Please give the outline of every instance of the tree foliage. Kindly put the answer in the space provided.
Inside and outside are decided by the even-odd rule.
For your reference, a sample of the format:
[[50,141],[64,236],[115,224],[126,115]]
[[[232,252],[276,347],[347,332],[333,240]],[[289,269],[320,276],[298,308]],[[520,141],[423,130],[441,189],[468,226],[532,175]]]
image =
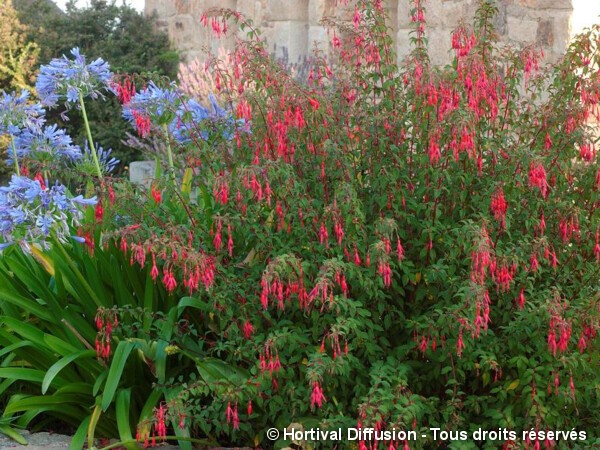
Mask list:
[[20,22],[11,0],[0,0],[0,89],[7,91],[18,89],[23,89],[32,90],[35,69],[39,50],[37,44],[31,42],[27,42],[27,26]]

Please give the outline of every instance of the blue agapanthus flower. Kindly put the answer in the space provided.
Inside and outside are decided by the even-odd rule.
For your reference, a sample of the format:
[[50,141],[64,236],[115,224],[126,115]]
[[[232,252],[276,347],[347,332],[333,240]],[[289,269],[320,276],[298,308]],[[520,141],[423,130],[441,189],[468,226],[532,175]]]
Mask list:
[[[21,130],[15,137],[14,143],[18,159],[29,158],[41,163],[55,163],[65,161],[71,161],[80,159],[82,155],[80,147],[74,144],[71,138],[64,129],[59,129],[56,124],[46,126],[42,129],[28,128]],[[13,164],[13,155],[9,153],[7,160],[7,164]]]
[[181,101],[182,93],[178,91],[174,83],[170,83],[169,88],[160,88],[151,80],[147,87],[136,93],[128,103],[123,106],[123,117],[129,121],[134,122],[137,115],[141,114],[145,116],[155,118],[154,122],[161,122],[161,118],[168,112],[172,113],[176,111]]
[[[120,162],[119,160],[111,156],[112,150],[110,148],[105,150],[102,146],[97,145],[95,146],[99,164],[103,174],[108,174],[114,171],[114,170]],[[96,170],[93,156],[86,141],[84,146],[82,156],[77,163],[77,167],[81,172],[93,174]]]
[[207,107],[192,99],[186,99],[173,83],[166,89],[160,88],[151,81],[148,87],[137,93],[123,108],[123,117],[132,123],[134,127],[142,136],[147,134],[149,123],[158,124],[166,124],[170,134],[178,143],[183,144],[189,143],[195,138],[207,140],[211,137],[211,133],[217,132],[227,139],[231,139],[234,135],[236,123],[230,111],[220,107],[214,97],[210,95],[211,107]]
[[98,202],[95,198],[86,199],[81,196],[69,197],[65,186],[57,184],[49,188],[43,187],[38,180],[34,180],[21,176],[13,175],[8,186],[0,187],[0,239],[5,242],[0,243],[0,250],[13,243],[39,243],[46,247],[48,238],[52,235],[62,242],[66,242],[71,232],[71,227],[78,227],[83,217],[81,206],[94,205]]
[[44,117],[45,111],[39,103],[29,103],[29,92],[22,90],[19,96],[14,91],[11,95],[3,91],[0,100],[0,135],[8,133],[14,135],[18,133],[21,128],[40,129],[44,122]]
[[43,105],[50,107],[56,106],[59,101],[64,101],[66,107],[78,102],[80,94],[84,97],[90,96],[95,99],[102,95],[103,91],[114,92],[111,84],[113,75],[107,62],[99,58],[86,65],[86,57],[80,54],[78,47],[71,50],[72,59],[65,57],[53,59],[48,65],[42,65],[36,83],[36,89]]

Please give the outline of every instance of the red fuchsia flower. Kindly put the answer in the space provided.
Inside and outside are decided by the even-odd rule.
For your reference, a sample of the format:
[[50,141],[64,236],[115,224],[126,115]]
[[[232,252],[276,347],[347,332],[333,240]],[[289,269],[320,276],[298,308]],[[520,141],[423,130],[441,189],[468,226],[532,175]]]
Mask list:
[[165,267],[163,270],[163,277],[162,281],[165,287],[169,293],[172,293],[175,289],[177,287],[177,283],[173,274],[172,270]]
[[359,254],[357,248],[356,244],[354,244],[354,262],[357,266],[361,266],[361,259]]
[[231,225],[232,224],[228,223],[228,242],[227,246],[229,255],[231,258],[233,255],[233,247],[234,249],[233,235]]
[[109,185],[108,188],[109,198],[109,202],[111,206],[113,206],[115,202],[115,193],[113,188],[112,185]]
[[158,267],[157,269],[156,261],[154,253],[152,253],[152,264],[151,273],[150,273],[153,280],[157,280],[156,279],[159,274]]
[[160,190],[159,190],[155,184],[152,184],[151,190],[151,194],[154,200],[155,204],[157,204],[161,203],[162,199],[162,195]]
[[546,227],[545,217],[543,211],[540,216],[539,227],[538,225],[539,229],[540,235],[543,235],[545,231]]
[[540,191],[543,198],[546,198],[548,190],[547,174],[542,164],[538,162],[537,164],[532,162],[530,166],[529,173],[529,183],[530,187],[537,187]]
[[424,355],[428,348],[428,343],[427,339],[425,335],[423,335],[421,341],[419,345],[419,351]]
[[217,225],[217,229],[213,242],[214,247],[217,252],[220,252],[222,244],[222,233],[221,235],[222,229],[222,222],[218,220]]
[[102,220],[104,216],[104,210],[102,206],[102,202],[100,201],[97,202],[95,209],[95,218],[97,222],[103,221]]
[[525,304],[525,301],[524,288],[521,288],[519,296],[517,300],[517,303],[520,309],[523,309]]
[[457,356],[460,357],[462,356],[462,353],[465,347],[465,345],[463,339],[463,329],[461,328],[459,332],[459,335],[457,341]]
[[400,239],[398,236],[397,241],[396,251],[399,264],[404,258],[404,250]]
[[314,383],[313,381],[313,388],[311,396],[311,408],[313,408],[314,410],[315,405],[319,408],[321,408],[324,401],[327,401],[323,393],[322,388],[319,382],[315,381]]
[[391,268],[388,261],[380,260],[378,266],[378,272],[382,278],[383,280],[384,285],[387,289],[391,284],[391,277],[392,273]]
[[492,195],[490,208],[492,212],[495,219],[499,222],[502,229],[505,229],[506,221],[507,205],[502,188],[500,188]]
[[584,161],[588,162],[592,162],[594,159],[596,155],[596,150],[594,145],[593,144],[585,143],[587,144],[582,144],[580,147],[580,156]]
[[248,319],[244,324],[243,327],[243,333],[246,340],[250,339],[253,334],[254,330],[254,328],[252,324]]
[[583,353],[587,347],[587,343],[585,337],[585,333],[582,333],[578,342],[578,348],[581,354],[582,353]]
[[231,402],[229,402],[227,403],[226,414],[226,420],[228,424],[232,422],[233,414],[233,410],[231,407]]
[[250,416],[251,416],[253,411],[253,407],[252,400],[248,400],[247,409],[247,415]]
[[441,157],[441,153],[440,148],[438,136],[432,135],[430,139],[428,150],[429,160],[431,165],[434,165],[438,163]]
[[553,143],[549,134],[550,133],[546,133],[544,146],[546,150],[549,150],[552,146]]
[[147,137],[150,133],[151,129],[151,122],[150,117],[136,110],[132,110],[133,119],[135,123],[135,127],[137,131],[139,136],[143,138]]
[[599,240],[600,231],[597,230],[595,235],[595,239],[594,254],[597,262],[600,262],[600,238]]
[[539,263],[538,261],[536,252],[533,252],[530,258],[530,271],[535,272],[536,272],[539,267]]
[[355,30],[359,30],[358,29],[360,25],[361,17],[361,13],[356,5],[355,8],[353,18],[353,23]]
[[166,431],[166,425],[165,420],[167,412],[167,407],[161,403],[158,409],[155,409],[155,419],[156,421],[154,426],[156,434],[160,439],[164,440],[167,434]]

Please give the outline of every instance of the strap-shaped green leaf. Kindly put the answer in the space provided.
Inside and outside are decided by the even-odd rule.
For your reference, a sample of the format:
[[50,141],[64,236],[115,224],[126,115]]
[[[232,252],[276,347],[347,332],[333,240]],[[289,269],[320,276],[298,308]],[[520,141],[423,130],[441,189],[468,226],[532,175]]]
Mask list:
[[59,372],[72,362],[79,358],[84,357],[93,357],[97,354],[91,350],[83,350],[78,352],[74,353],[63,358],[58,361],[49,368],[44,377],[42,384],[42,394],[45,394],[54,379]]
[[137,343],[129,341],[120,341],[115,351],[106,382],[101,405],[103,411],[106,411],[112,402],[121,379],[122,373],[128,358],[132,350],[138,346]]

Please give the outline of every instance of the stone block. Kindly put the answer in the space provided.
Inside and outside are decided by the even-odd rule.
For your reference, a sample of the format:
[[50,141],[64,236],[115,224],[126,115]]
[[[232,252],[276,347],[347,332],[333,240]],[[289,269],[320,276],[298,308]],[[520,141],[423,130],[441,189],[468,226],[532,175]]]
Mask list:
[[138,184],[148,188],[150,187],[155,176],[156,169],[156,165],[155,161],[135,161],[130,163],[129,170],[129,178],[132,183]]
[[525,44],[533,43],[537,38],[538,21],[521,17],[507,16],[507,32],[509,40],[520,43]]
[[573,0],[511,0],[512,3],[519,6],[523,6],[529,8],[542,10],[545,9],[558,9],[571,10],[573,6]]
[[536,43],[546,48],[552,48],[554,45],[554,20],[541,20],[538,26],[536,38]]
[[268,15],[269,20],[286,21],[303,21],[308,22],[309,0],[267,0],[266,8],[266,12]]

